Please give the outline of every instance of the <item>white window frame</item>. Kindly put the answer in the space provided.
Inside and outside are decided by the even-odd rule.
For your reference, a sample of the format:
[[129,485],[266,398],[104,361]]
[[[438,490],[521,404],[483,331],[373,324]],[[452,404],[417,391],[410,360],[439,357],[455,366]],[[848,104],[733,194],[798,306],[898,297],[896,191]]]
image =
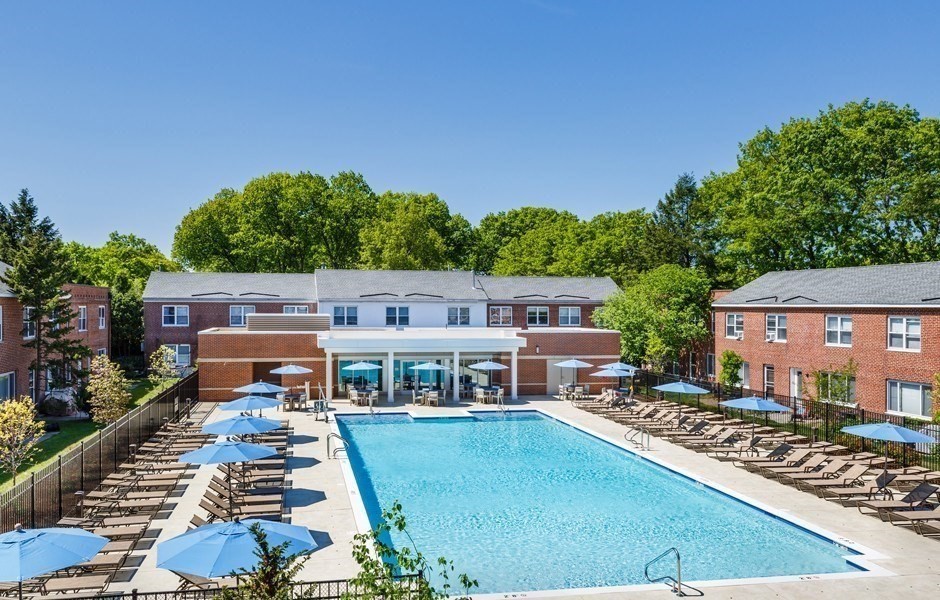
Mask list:
[[36,322],[31,319],[31,314],[35,311],[35,307],[25,307],[24,305],[22,318],[23,326],[23,339],[27,340],[36,338]]
[[[190,321],[189,305],[162,305],[161,310],[162,319],[161,320],[163,327],[189,327]],[[185,323],[180,323],[181,318],[180,309],[184,309],[185,315]],[[172,309],[172,315],[167,314],[167,309]],[[172,322],[168,323],[167,320],[168,316],[172,317]]]
[[[526,306],[526,322],[528,327],[548,327],[550,324],[550,312],[548,306]],[[540,323],[541,318],[541,314],[544,310],[544,323]],[[533,313],[534,311],[535,322],[533,322]]]
[[[581,306],[561,306],[559,309],[559,326],[580,327],[581,323]],[[576,314],[577,322],[573,322],[573,318]],[[569,313],[563,317],[563,312]]]
[[710,310],[710,331],[713,335],[714,334],[716,330],[716,311],[712,310],[711,312]]
[[78,332],[86,332],[88,329],[87,306],[79,306],[78,308],[77,327]]
[[[911,352],[918,353],[921,351],[922,343],[922,319],[918,316],[889,316],[887,323],[887,349],[891,351]],[[893,347],[891,344],[892,335],[900,335],[902,347]],[[902,330],[901,332],[892,332],[892,322],[900,322]],[[915,320],[918,330],[918,334],[909,334],[908,330]],[[917,348],[911,348],[909,344],[916,339]]]
[[[886,385],[886,413],[924,419],[931,419],[933,416],[932,399],[932,385],[918,382],[912,382],[897,380],[887,380]],[[918,387],[921,396],[920,401],[920,406],[921,410],[927,409],[927,414],[907,412],[901,410],[901,390],[903,386],[914,386]],[[891,394],[893,385],[898,391],[897,408],[892,408]]]
[[28,369],[28,375],[27,379],[28,387],[28,394],[31,399],[36,400],[35,395],[36,371],[33,369]]
[[[396,327],[403,326],[409,326],[410,322],[410,313],[409,306],[405,305],[390,305],[385,307],[386,309],[386,326],[392,326]],[[394,315],[390,315],[388,311],[394,311]],[[390,319],[394,319],[393,323],[388,322]]]
[[107,313],[105,305],[98,305],[98,329],[106,329],[106,317]]
[[107,355],[107,348],[98,348],[96,352],[97,356]]
[[471,311],[469,306],[447,306],[447,326],[451,327],[456,326],[468,326],[471,324],[470,320],[471,316],[470,315]]
[[[846,401],[831,398],[831,382],[826,386],[827,397],[824,398],[820,392],[820,401],[843,406],[857,406],[857,379],[853,376],[849,376],[849,390],[848,397]],[[830,382],[832,377],[838,373],[823,371],[819,374],[825,376]]]
[[[181,367],[187,367],[191,365],[192,358],[191,355],[192,350],[190,344],[164,344],[173,351],[174,366]],[[184,354],[189,358],[185,363],[179,361],[179,357],[180,353],[179,350],[181,347],[185,347],[189,350]]]
[[706,376],[709,378],[714,378],[716,375],[716,355],[713,353],[706,353]]
[[[824,326],[825,330],[824,344],[827,346],[838,347],[852,347],[853,329],[854,324],[852,315],[828,314],[825,317],[825,322]],[[834,334],[838,342],[830,342],[829,337],[830,332]],[[849,339],[848,343],[841,342],[844,334],[848,335]],[[830,320],[835,320],[835,326],[830,328]]]
[[9,399],[17,396],[16,391],[16,372],[14,371],[4,373],[0,374],[0,379],[6,378],[8,382],[7,386],[9,394],[5,396],[0,392],[0,401]]
[[[787,339],[787,315],[778,313],[769,313],[765,315],[765,335],[767,340],[776,343],[786,343]],[[780,334],[782,331],[782,338]]]
[[[512,306],[489,306],[489,326],[512,326],[513,321],[512,312]],[[498,318],[494,321],[494,315]]]
[[743,388],[750,389],[750,366],[748,361],[744,361],[741,366],[739,370],[739,377],[741,381],[740,384]]
[[725,332],[725,338],[730,339],[739,339],[743,340],[744,332],[744,317],[743,313],[726,313]]
[[[343,327],[354,327],[358,325],[358,305],[339,305],[333,307],[332,321],[334,326]],[[351,316],[356,322],[349,323]],[[355,315],[350,315],[350,310],[354,311]],[[343,322],[336,322],[340,317]],[[342,315],[338,314],[338,310],[342,312]]]
[[309,306],[305,305],[284,305],[282,309],[283,314],[309,314]]
[[229,305],[229,327],[243,327],[247,326],[247,315],[257,312],[255,305]]
[[697,357],[697,353],[691,350],[689,354],[688,371],[688,376],[693,379],[697,379],[698,373]]

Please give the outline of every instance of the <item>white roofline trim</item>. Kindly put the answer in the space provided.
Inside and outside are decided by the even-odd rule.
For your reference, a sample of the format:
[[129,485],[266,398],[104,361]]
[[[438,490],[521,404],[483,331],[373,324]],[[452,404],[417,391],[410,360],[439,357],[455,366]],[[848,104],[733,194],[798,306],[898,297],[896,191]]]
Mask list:
[[808,304],[766,304],[753,303],[749,304],[713,304],[712,309],[727,308],[775,308],[779,309],[794,308],[849,308],[872,309],[918,309],[931,308],[940,309],[940,303],[936,304],[901,305],[885,304],[834,304],[830,303]]

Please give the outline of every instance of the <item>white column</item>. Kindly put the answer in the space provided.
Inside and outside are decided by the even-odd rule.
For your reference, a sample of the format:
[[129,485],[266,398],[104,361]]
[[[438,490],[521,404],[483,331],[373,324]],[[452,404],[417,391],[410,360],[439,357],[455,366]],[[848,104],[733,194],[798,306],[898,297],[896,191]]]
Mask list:
[[389,350],[387,358],[386,380],[387,392],[387,400],[390,405],[394,402],[394,396],[395,392],[394,387],[394,352]]
[[515,400],[518,399],[518,349],[513,349],[511,353],[511,399]]
[[326,361],[325,365],[326,381],[326,395],[328,400],[333,400],[333,358],[332,351],[326,349]]
[[460,394],[460,381],[459,366],[460,352],[455,350],[453,354],[453,363],[452,367],[453,373],[452,377],[453,399],[455,403],[459,400]]

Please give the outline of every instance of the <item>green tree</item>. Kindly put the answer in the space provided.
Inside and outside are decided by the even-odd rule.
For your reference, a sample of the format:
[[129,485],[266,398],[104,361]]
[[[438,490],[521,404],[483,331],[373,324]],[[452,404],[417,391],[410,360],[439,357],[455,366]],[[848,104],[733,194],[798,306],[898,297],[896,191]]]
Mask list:
[[468,258],[468,266],[478,272],[488,274],[493,274],[501,250],[511,241],[520,237],[526,233],[548,221],[554,221],[560,218],[569,219],[575,216],[567,212],[563,218],[561,212],[551,208],[526,206],[504,212],[492,213],[485,216],[473,232],[473,242]]
[[651,217],[644,209],[630,211],[603,213],[577,226],[566,226],[561,233],[561,242],[554,252],[554,261],[548,270],[550,275],[569,276],[609,276],[620,286],[627,286],[641,273],[661,263],[653,255],[648,242],[648,229]]
[[122,369],[105,355],[99,355],[92,360],[87,387],[90,397],[89,403],[94,421],[105,425],[115,422],[126,413],[132,396],[128,390],[129,384]]
[[912,107],[865,100],[827,109],[814,118],[791,119],[777,130],[765,129],[741,146],[736,171],[705,178],[699,192],[709,211],[714,211],[721,278],[738,285],[771,270],[818,268],[940,259],[940,119],[921,117]]
[[708,338],[710,283],[708,277],[697,269],[668,264],[638,276],[634,283],[608,299],[594,314],[594,320],[600,326],[621,331],[622,353],[628,362],[649,364],[658,371],[668,362],[677,360],[681,352]]
[[[71,336],[75,316],[66,287],[70,271],[68,258],[58,232],[48,218],[39,219],[37,206],[25,189],[8,209],[0,210],[0,227],[4,241],[1,245],[12,244],[5,252],[10,266],[0,278],[17,297],[26,312],[22,333],[26,341],[23,345],[35,351],[31,367],[35,374],[32,393],[36,401],[42,400],[46,382],[58,388],[76,371],[75,361],[90,354],[90,350]],[[47,369],[51,372],[53,381],[47,382]]]
[[303,566],[309,558],[309,554],[288,554],[289,542],[272,546],[267,538],[267,534],[257,522],[248,528],[257,546],[254,553],[258,560],[256,568],[252,571],[241,569],[231,574],[245,582],[237,588],[225,588],[220,596],[224,600],[289,600],[292,596],[292,584]]
[[150,354],[149,361],[149,371],[148,378],[153,384],[158,391],[162,391],[165,386],[172,380],[176,378],[177,374],[175,363],[175,353],[170,347],[163,345]]
[[731,391],[742,383],[741,370],[744,363],[743,357],[739,354],[731,350],[725,350],[719,358],[720,371],[718,377],[719,383]]
[[[566,211],[555,211],[551,209],[532,209],[528,207],[517,211],[510,211],[506,216],[511,219],[508,229],[519,231],[502,242],[502,246],[498,249],[491,273],[497,275],[526,275],[533,276],[559,274],[564,274],[563,265],[558,265],[558,253],[565,243],[566,239],[576,239],[584,226],[575,215]],[[528,221],[532,224],[522,228]]]
[[361,249],[359,265],[366,269],[440,269],[458,266],[460,257],[456,256],[459,252],[449,244],[455,235],[461,237],[462,223],[456,224],[445,203],[435,195],[405,194],[387,192],[379,198],[378,215],[372,224],[363,229],[360,235]]
[[714,227],[714,214],[699,196],[697,183],[693,174],[683,173],[677,180],[673,187],[658,203],[651,220],[648,237],[650,256],[663,263],[673,263],[685,267],[697,267],[714,276],[714,253],[713,249]]

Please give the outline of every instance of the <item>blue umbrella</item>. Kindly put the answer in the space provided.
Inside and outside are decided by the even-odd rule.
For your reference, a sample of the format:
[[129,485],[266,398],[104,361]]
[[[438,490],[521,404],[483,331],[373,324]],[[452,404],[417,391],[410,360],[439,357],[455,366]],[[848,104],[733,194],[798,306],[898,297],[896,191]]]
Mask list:
[[287,388],[266,382],[260,381],[259,382],[253,383],[234,389],[235,392],[250,394],[269,394],[286,392]]
[[241,412],[257,410],[279,406],[282,402],[275,399],[259,396],[251,395],[225,403],[220,406],[220,410],[227,411],[237,411]]
[[790,408],[779,403],[756,396],[741,398],[720,402],[719,404],[724,407],[745,410],[763,412],[790,412]]
[[241,415],[209,424],[202,426],[202,432],[212,434],[222,435],[226,436],[235,435],[258,434],[263,433],[281,428],[281,423],[275,420],[249,416]]
[[[222,464],[246,462],[266,458],[277,455],[277,451],[273,448],[263,445],[237,441],[227,440],[204,446],[196,450],[184,454],[179,457],[180,462],[192,464]],[[229,511],[231,516],[233,512],[232,480],[230,476],[228,480],[229,490]]]
[[[842,432],[873,440],[910,444],[932,444],[936,442],[934,438],[905,427],[886,422],[872,423],[862,425],[848,426],[841,429]],[[888,447],[885,443],[885,454],[884,471],[887,472]]]
[[684,382],[679,381],[652,387],[652,389],[665,392],[670,392],[682,394],[691,394],[698,395],[711,393],[707,390]]
[[22,598],[22,581],[34,577],[61,569],[73,566],[91,559],[108,543],[109,539],[78,528],[52,528],[27,530],[18,524],[14,530],[0,535],[0,581],[19,582],[19,597]]
[[622,362],[613,363],[602,365],[598,368],[605,369],[614,369],[633,372],[636,371],[636,367]]
[[287,542],[287,554],[304,554],[318,548],[307,528],[295,525],[258,519],[239,521],[237,517],[234,521],[206,524],[157,545],[157,566],[164,569],[210,578],[228,575],[243,569],[250,572],[257,568],[258,558],[254,553],[257,547],[250,530],[251,525],[258,524],[266,534],[268,543],[273,547]]

